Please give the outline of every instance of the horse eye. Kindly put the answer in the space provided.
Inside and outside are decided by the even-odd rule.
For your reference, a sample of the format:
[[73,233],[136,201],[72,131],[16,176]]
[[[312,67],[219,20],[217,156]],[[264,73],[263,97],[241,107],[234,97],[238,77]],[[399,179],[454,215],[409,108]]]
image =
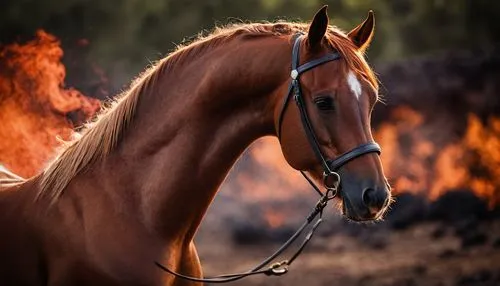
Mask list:
[[333,99],[330,97],[319,97],[314,99],[314,102],[319,110],[323,111],[327,111],[335,109],[334,108]]

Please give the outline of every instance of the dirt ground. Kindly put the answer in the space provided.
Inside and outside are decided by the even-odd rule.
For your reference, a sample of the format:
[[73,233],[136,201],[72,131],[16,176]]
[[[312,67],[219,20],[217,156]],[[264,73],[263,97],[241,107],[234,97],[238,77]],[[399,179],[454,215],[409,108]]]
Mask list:
[[[467,235],[459,235],[457,230],[442,223],[426,223],[415,225],[405,230],[398,231],[390,230],[374,232],[372,236],[366,234],[363,238],[350,234],[339,234],[315,236],[312,242],[298,260],[294,262],[289,273],[281,277],[269,277],[263,276],[247,278],[229,285],[305,285],[309,286],[324,285],[500,285],[500,220],[483,222],[475,226],[475,235]],[[276,249],[280,245],[253,245],[243,246],[234,244],[226,231],[220,231],[199,237],[197,245],[206,275],[219,274],[247,270]]]

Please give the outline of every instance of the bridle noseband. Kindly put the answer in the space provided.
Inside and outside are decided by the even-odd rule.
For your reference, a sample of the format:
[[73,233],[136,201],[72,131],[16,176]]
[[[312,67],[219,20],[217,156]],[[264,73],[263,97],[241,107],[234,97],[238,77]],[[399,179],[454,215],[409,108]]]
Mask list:
[[[300,58],[300,41],[303,35],[301,33],[294,35],[294,43],[292,51],[292,59],[291,82],[283,102],[278,119],[278,126],[277,135],[281,142],[281,132],[284,115],[292,95],[298,107],[303,127],[309,142],[316,156],[323,168],[323,184],[327,192],[323,193],[307,175],[304,171],[299,171],[321,197],[313,209],[299,229],[274,253],[252,269],[246,272],[223,275],[210,278],[200,278],[184,275],[176,272],[158,262],[154,262],[159,268],[179,278],[196,282],[209,283],[224,283],[238,280],[252,275],[261,274],[279,276],[288,272],[288,268],[292,263],[300,254],[312,237],[316,229],[322,221],[322,213],[328,202],[334,198],[337,194],[340,182],[340,177],[337,171],[344,165],[350,161],[363,155],[370,153],[376,153],[380,154],[381,150],[378,144],[374,142],[369,142],[358,146],[332,160],[325,158],[322,152],[317,138],[313,130],[311,122],[307,113],[305,100],[301,90],[300,79],[300,75],[309,70],[325,63],[339,59],[341,55],[337,52],[330,53],[320,58],[311,61],[299,66]],[[289,259],[270,264],[273,260],[281,254],[300,236],[307,226],[311,224],[318,215],[319,216],[302,243]]]

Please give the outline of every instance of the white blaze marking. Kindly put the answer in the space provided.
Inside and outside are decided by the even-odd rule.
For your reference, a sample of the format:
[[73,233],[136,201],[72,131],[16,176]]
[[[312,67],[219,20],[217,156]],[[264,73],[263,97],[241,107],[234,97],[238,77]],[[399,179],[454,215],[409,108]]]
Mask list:
[[355,75],[352,71],[349,71],[347,79],[348,84],[351,90],[355,95],[358,100],[359,100],[360,97],[362,92],[361,85],[359,81]]

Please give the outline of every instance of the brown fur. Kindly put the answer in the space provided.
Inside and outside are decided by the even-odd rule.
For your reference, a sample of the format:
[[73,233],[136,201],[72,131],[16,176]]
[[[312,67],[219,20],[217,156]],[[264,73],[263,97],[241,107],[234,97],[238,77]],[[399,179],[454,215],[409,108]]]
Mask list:
[[[0,228],[9,230],[7,235],[0,236],[0,285],[197,285],[171,276],[159,270],[152,262],[157,261],[182,274],[200,277],[202,273],[193,238],[205,212],[231,167],[244,150],[257,138],[267,135],[276,135],[277,114],[289,82],[291,39],[294,33],[307,30],[307,24],[278,23],[274,24],[246,24],[217,29],[214,33],[178,50],[148,70],[122,95],[88,125],[81,138],[70,143],[40,175],[23,182],[3,187],[0,193]],[[377,81],[360,52],[340,30],[330,27],[323,43],[318,50],[308,50],[304,40],[300,59],[306,61],[337,49],[343,56],[342,60],[325,64],[301,76],[307,103],[318,93],[335,94],[339,112],[320,115],[314,107],[308,105],[311,120],[326,155],[332,157],[352,147],[371,140],[369,117],[376,95]],[[293,167],[310,171],[315,177],[322,176],[304,133],[297,112],[290,106],[284,116],[281,145],[286,158]],[[378,156],[370,155],[351,162],[345,167],[361,182],[386,183]],[[356,104],[345,82],[347,69],[354,70],[362,81],[363,95]],[[359,196],[359,187],[351,191]]]
[[[274,24],[242,24],[217,29],[209,36],[200,38],[190,45],[181,48],[149,69],[133,83],[130,89],[117,98],[110,108],[104,110],[92,124],[88,124],[82,138],[70,144],[47,168],[42,175],[40,195],[48,195],[54,202],[61,194],[72,178],[82,171],[89,164],[107,155],[117,145],[122,133],[133,119],[136,105],[141,93],[157,80],[158,74],[165,70],[172,71],[176,65],[181,65],[185,60],[194,58],[205,51],[231,40],[235,37],[276,35],[280,36],[293,34],[299,31],[306,32],[309,25],[282,22]],[[347,37],[337,28],[331,26],[326,37],[327,42],[342,54],[347,66],[367,79],[372,84],[374,88],[378,89],[378,81],[361,54]]]

